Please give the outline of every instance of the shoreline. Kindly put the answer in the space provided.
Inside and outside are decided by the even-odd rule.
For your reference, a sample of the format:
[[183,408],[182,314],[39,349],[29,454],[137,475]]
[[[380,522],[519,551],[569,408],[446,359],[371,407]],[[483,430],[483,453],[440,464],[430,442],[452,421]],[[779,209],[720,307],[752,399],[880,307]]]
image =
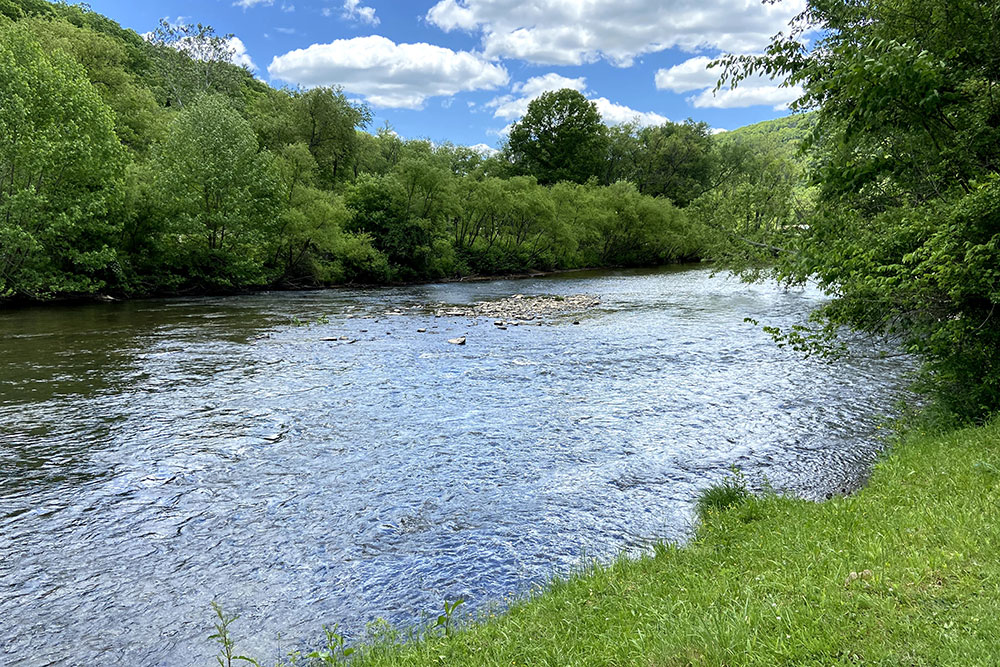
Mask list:
[[660,542],[651,555],[632,560],[624,556],[607,565],[593,564],[495,613],[448,621],[459,626],[395,629],[375,620],[368,638],[354,647],[349,664],[372,666],[431,665],[691,665],[857,664],[984,665],[1000,652],[1000,564],[994,556],[1000,544],[1000,523],[995,520],[1000,487],[1000,420],[988,425],[938,433],[912,427],[892,437],[866,485],[852,495],[815,502],[770,494],[745,498],[724,509],[708,509],[692,540],[681,546]]
[[700,266],[710,263],[707,259],[647,266],[603,266],[491,275],[473,275],[432,280],[405,281],[381,283],[345,283],[317,286],[284,286],[280,285],[252,286],[223,290],[203,289],[173,292],[164,292],[131,296],[100,293],[95,294],[58,296],[51,299],[0,298],[0,311],[12,311],[40,307],[67,307],[83,305],[126,303],[147,300],[163,300],[185,298],[220,297],[232,297],[266,293],[291,293],[314,292],[333,290],[394,288],[427,285],[442,285],[460,283],[474,283],[510,280],[527,280],[562,275],[600,271],[649,270]]

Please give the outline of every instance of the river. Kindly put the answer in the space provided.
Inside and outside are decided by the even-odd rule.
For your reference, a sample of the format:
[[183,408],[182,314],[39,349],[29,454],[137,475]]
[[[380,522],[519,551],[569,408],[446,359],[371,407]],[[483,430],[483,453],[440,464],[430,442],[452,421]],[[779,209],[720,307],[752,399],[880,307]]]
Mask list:
[[[749,285],[699,268],[581,273],[534,279],[32,308],[0,312],[0,664],[30,665],[207,665],[215,648],[210,642],[213,599],[242,617],[233,627],[242,649],[267,659],[321,636],[321,626],[337,624],[353,639],[376,617],[405,628],[440,610],[445,598],[466,597],[470,611],[520,594],[591,559],[645,551],[655,539],[682,540],[691,533],[695,495],[738,465],[753,484],[815,499],[857,488],[880,451],[877,425],[901,393],[906,363],[869,354],[827,365],[781,350],[745,317],[784,327],[800,321],[823,297],[812,289],[786,291],[775,285]],[[586,312],[553,318],[545,326],[498,328],[489,320],[434,316],[434,304],[466,305],[513,295],[595,295],[602,304]],[[448,344],[456,335],[468,338],[465,347]]]

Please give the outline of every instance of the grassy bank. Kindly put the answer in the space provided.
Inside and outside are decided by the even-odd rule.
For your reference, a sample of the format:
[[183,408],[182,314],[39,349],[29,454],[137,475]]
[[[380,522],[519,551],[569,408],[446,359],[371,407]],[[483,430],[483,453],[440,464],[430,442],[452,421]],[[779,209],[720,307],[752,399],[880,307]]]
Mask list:
[[367,647],[360,662],[367,665],[471,664],[478,665],[795,665],[866,664],[905,665],[991,665],[1000,662],[1000,426],[996,425],[938,436],[908,435],[877,468],[867,488],[853,496],[819,504],[776,497],[755,498],[738,507],[710,515],[693,542],[684,548],[662,547],[654,557],[591,570],[512,607],[507,614],[447,636],[396,646]]

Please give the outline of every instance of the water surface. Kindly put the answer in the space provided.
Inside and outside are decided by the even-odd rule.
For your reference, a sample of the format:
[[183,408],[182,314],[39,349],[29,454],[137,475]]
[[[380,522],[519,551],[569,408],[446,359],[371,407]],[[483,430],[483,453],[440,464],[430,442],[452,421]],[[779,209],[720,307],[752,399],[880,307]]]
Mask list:
[[[640,553],[656,539],[682,540],[691,530],[693,497],[736,465],[754,482],[815,499],[857,487],[879,451],[876,424],[899,393],[902,364],[866,355],[830,366],[781,351],[744,317],[788,327],[821,301],[818,292],[745,285],[701,269],[570,274],[533,280],[152,301],[0,312],[0,663],[23,665],[123,664],[176,666],[209,664],[212,599],[243,616],[235,627],[243,648],[267,659],[319,636],[321,625],[338,623],[354,638],[376,617],[407,626],[440,609],[443,599],[466,596],[472,609],[526,590],[591,558],[606,559],[626,550]],[[498,330],[491,321],[433,316],[433,303],[468,304],[517,294],[598,295],[601,307],[540,326]],[[466,335],[464,348],[446,341]]]

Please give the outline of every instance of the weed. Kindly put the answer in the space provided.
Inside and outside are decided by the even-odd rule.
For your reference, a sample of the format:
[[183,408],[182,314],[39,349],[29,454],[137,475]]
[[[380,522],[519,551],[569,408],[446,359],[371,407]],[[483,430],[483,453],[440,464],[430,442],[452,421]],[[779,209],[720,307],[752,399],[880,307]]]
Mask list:
[[444,636],[450,637],[454,629],[454,615],[456,610],[465,602],[464,598],[459,598],[452,602],[444,601],[444,613],[438,616],[436,623],[433,627],[443,629]]
[[235,654],[235,641],[230,630],[229,626],[238,619],[239,615],[227,615],[221,605],[214,601],[211,604],[217,618],[214,623],[215,633],[208,638],[214,640],[220,645],[220,651],[216,659],[220,667],[232,667],[235,661],[247,663],[256,667],[261,667],[260,663],[252,658]]
[[750,496],[745,477],[739,469],[734,467],[730,475],[721,482],[701,491],[696,502],[696,508],[699,519],[704,521],[711,512],[721,512],[727,509],[744,503]]

